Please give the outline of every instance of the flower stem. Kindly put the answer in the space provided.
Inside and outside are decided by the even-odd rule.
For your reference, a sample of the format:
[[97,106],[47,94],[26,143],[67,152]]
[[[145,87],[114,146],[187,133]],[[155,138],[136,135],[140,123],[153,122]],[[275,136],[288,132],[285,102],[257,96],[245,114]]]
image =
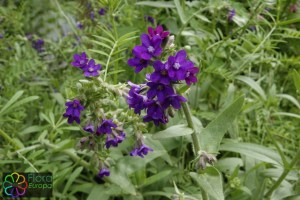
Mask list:
[[18,150],[22,148],[10,137],[9,136],[9,135],[2,130],[0,128],[0,136],[1,136],[6,140],[13,145],[16,150]]
[[197,131],[195,130],[195,126],[192,119],[192,115],[188,104],[187,102],[183,102],[182,105],[185,116],[187,121],[188,127],[192,129],[193,130],[192,137],[193,144],[195,151],[196,152],[194,152],[196,156],[197,156],[200,151],[200,146],[197,134]]
[[300,151],[299,149],[296,155],[289,165],[286,167],[285,168],[281,175],[275,183],[271,188],[266,194],[266,197],[270,197],[275,190],[279,187],[281,183],[285,178],[288,174],[289,172],[297,162],[298,160],[299,162],[300,156]]

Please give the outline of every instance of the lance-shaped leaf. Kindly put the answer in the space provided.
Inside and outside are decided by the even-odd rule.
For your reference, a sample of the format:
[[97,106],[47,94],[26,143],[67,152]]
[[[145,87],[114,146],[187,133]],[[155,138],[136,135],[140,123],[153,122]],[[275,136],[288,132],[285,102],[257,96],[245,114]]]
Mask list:
[[221,141],[224,135],[229,128],[235,118],[238,114],[242,107],[244,100],[244,96],[241,96],[229,106],[221,113],[211,122],[203,129],[200,132],[199,139],[200,137],[200,142],[201,150],[203,150],[209,153],[216,153],[218,152]]

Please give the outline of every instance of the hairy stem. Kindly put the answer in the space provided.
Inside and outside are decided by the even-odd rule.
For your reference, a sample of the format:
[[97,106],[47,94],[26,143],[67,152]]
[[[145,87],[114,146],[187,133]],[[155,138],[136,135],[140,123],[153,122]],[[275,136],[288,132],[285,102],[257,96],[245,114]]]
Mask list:
[[300,151],[299,149],[296,155],[289,165],[287,166],[289,167],[286,167],[281,175],[271,188],[266,194],[267,197],[270,197],[275,190],[279,187],[281,183],[285,178],[288,174],[289,172],[294,166],[300,158]]
[[13,145],[16,150],[22,149],[21,148],[9,135],[2,130],[0,128],[0,136],[2,136],[5,140]]
[[200,146],[196,130],[195,131],[195,126],[192,119],[192,115],[188,104],[189,103],[185,102],[183,103],[182,104],[183,109],[188,125],[188,127],[192,129],[193,130],[192,137],[193,147],[194,145],[195,152],[194,152],[196,156],[197,156],[200,151]]

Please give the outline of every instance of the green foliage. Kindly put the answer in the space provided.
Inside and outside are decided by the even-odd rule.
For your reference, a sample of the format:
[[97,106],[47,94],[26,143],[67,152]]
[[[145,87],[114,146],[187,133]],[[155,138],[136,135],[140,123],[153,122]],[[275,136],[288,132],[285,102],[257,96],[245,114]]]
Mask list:
[[[40,2],[40,0],[14,1],[5,0],[0,2],[0,34],[4,35],[0,40],[0,173],[12,170],[22,172],[52,172],[54,176],[53,199],[99,199],[103,200],[124,199],[152,200],[177,199],[195,200],[204,199],[243,199],[247,200],[266,199],[298,199],[300,195],[299,169],[300,105],[300,62],[299,1],[181,1],[139,1],[133,0],[65,1],[57,0]],[[177,90],[189,100],[190,120],[182,109],[171,119],[167,126],[156,127],[145,124],[129,109],[123,97],[127,81],[143,82],[146,73],[152,72],[149,67],[139,74],[126,64],[131,55],[130,49],[139,43],[139,35],[147,30],[151,23],[145,20],[143,16],[152,16],[155,20],[154,26],[160,23],[175,36],[176,49],[185,49],[189,57],[200,69],[198,83],[190,87],[182,87]],[[94,180],[99,168],[95,158],[102,156],[92,151],[78,149],[78,139],[87,135],[77,126],[68,124],[62,116],[66,99],[71,99],[79,94],[91,103],[95,98],[102,109],[96,112],[96,116],[102,112],[123,122],[127,138],[119,147],[112,150],[107,161],[111,170],[111,176],[99,184]],[[87,80],[76,81],[83,78],[80,69],[71,66],[72,55],[84,51],[102,65],[103,78],[98,78],[96,88]],[[137,129],[145,134],[145,143],[153,149],[144,159],[129,156]],[[199,158],[203,152],[216,155],[217,161],[202,170]],[[32,40],[45,39],[44,51],[38,53],[32,46]],[[195,151],[193,133],[199,137],[200,153]],[[231,22],[227,20],[228,11],[234,8],[236,13]],[[100,7],[107,8],[107,13],[102,16],[97,13]],[[83,29],[76,28],[77,21],[83,23]],[[96,19],[91,20],[90,15],[93,10]],[[295,12],[290,11],[293,5],[299,9]],[[88,119],[92,110],[83,117]],[[80,89],[86,85],[86,92]],[[27,34],[32,34],[31,40]]]

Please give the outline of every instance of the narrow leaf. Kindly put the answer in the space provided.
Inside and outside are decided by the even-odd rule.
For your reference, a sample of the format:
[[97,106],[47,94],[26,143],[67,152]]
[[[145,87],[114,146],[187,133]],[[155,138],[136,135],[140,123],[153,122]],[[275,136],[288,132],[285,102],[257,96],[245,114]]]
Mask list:
[[155,2],[151,1],[150,1],[140,1],[142,2],[137,2],[136,5],[142,5],[154,7],[163,8],[175,8],[175,6],[173,2],[156,1]]
[[263,100],[266,100],[266,96],[265,93],[259,84],[249,77],[243,76],[238,76],[235,78],[247,84],[248,85],[260,95]]
[[298,91],[300,92],[300,76],[298,72],[294,69],[293,71],[293,75],[294,83]]
[[0,111],[0,115],[10,106],[20,98],[24,92],[25,91],[20,91],[16,92],[13,96],[6,104]]

